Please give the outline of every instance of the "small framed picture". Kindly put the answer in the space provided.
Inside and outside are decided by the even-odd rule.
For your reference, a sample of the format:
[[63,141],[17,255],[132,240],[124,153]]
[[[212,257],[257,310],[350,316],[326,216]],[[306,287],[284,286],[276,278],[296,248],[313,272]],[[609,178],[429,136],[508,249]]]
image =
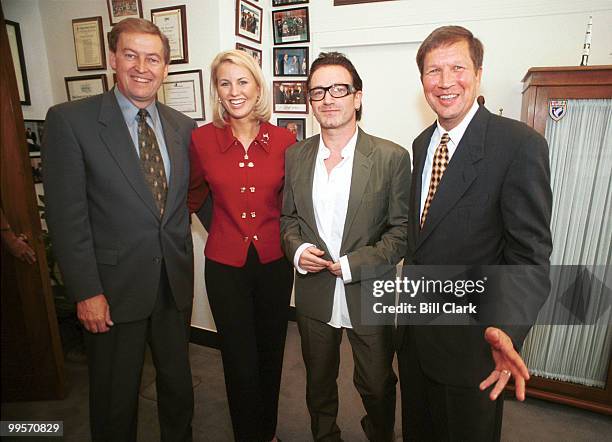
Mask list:
[[82,71],[91,70],[106,69],[106,59],[105,48],[103,40],[103,33],[102,16],[86,18],[73,19],[72,23],[76,60],[77,70]]
[[282,48],[273,48],[274,72],[274,76],[283,77],[307,76],[309,67],[309,47],[284,47]]
[[186,115],[195,120],[205,120],[202,70],[188,70],[186,71],[170,72],[158,91],[157,97],[160,102]]
[[308,101],[306,95],[307,90],[306,81],[295,81],[291,82],[287,81],[273,81],[273,111],[276,113],[295,113],[308,114]]
[[275,7],[280,6],[284,6],[298,4],[304,4],[309,2],[309,0],[272,0],[272,6]]
[[306,136],[306,127],[305,118],[277,118],[277,126],[282,127],[287,129],[295,135],[298,142],[303,140]]
[[262,27],[262,8],[261,8],[246,0],[237,0],[236,15],[236,29],[235,34],[237,35],[256,42],[261,43]]
[[180,5],[151,10],[151,21],[158,26],[162,33],[169,39],[170,49],[170,64],[188,63],[189,60],[188,55],[187,32],[186,21],[186,9],[185,5]]
[[106,0],[109,14],[110,25],[114,25],[126,18],[143,18],[143,12],[141,0]]
[[9,46],[11,54],[17,82],[18,92],[20,103],[24,105],[30,105],[31,103],[24,54],[19,23],[7,20],[5,20]]
[[308,42],[310,41],[309,30],[309,13],[307,7],[296,8],[272,11],[272,16],[274,40],[274,45]]
[[246,45],[237,42],[236,45],[236,49],[243,51],[247,53],[253,57],[258,63],[261,68],[262,64],[262,51],[258,49],[250,47]]
[[72,101],[81,99],[100,94],[108,90],[108,87],[106,74],[96,74],[98,75],[93,75],[69,77],[65,77],[65,81],[68,101]]
[[40,157],[40,145],[42,141],[43,134],[44,128],[44,120],[24,120],[26,142],[28,151],[30,157]]

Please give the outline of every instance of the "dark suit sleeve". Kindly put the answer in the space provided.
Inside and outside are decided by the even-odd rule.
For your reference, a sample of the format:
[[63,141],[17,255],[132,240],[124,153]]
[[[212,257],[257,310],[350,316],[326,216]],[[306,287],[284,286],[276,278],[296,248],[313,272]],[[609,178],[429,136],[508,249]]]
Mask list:
[[524,325],[503,327],[512,339],[516,347],[520,348],[530,328],[527,324],[535,323],[537,315],[548,294],[550,283],[548,273],[549,260],[552,249],[552,240],[550,228],[552,201],[548,148],[546,140],[531,129],[517,152],[504,181],[500,203],[504,224],[504,262],[509,265],[521,265],[519,278],[509,284],[513,295],[504,297],[503,311],[513,312],[512,322]]
[[287,258],[292,262],[296,251],[304,241],[301,236],[298,216],[293,194],[292,179],[293,175],[292,170],[295,160],[295,155],[296,151],[293,149],[286,150],[285,169],[285,182],[283,192],[283,200],[281,212],[280,226],[281,232],[281,245]]
[[409,152],[401,148],[401,155],[398,159],[394,157],[391,163],[389,172],[392,178],[388,194],[388,220],[387,227],[379,239],[374,245],[361,247],[347,255],[351,271],[351,282],[357,282],[362,279],[362,266],[396,265],[405,256],[407,243],[411,173]]
[[68,292],[76,302],[98,295],[104,291],[99,277],[89,217],[86,176],[86,168],[81,148],[71,125],[58,108],[50,108],[45,121],[45,132],[42,153],[44,168],[44,179],[46,219],[51,236],[54,254],[59,264]]

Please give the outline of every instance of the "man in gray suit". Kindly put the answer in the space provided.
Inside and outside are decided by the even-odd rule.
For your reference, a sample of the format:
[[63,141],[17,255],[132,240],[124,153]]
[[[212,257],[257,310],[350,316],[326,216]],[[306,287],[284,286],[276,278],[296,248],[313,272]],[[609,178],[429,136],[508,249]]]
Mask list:
[[362,81],[353,65],[343,54],[333,53],[321,54],[313,63],[308,80],[308,95],[315,116],[321,127],[321,134],[307,139],[288,149],[286,156],[286,171],[281,226],[282,244],[286,254],[296,267],[295,291],[298,323],[307,373],[307,403],[311,418],[311,429],[315,441],[340,441],[341,437],[336,421],[338,406],[337,380],[339,365],[339,350],[344,328],[352,346],[355,365],[354,383],[361,396],[367,415],[360,421],[369,441],[388,441],[393,439],[396,377],[392,369],[393,350],[390,327],[361,324],[361,292],[362,272],[365,266],[396,265],[404,255],[406,246],[410,177],[410,159],[407,151],[392,142],[369,135],[356,126],[361,114]]
[[193,289],[193,254],[186,198],[188,183],[188,146],[195,123],[184,115],[156,101],[156,93],[168,71],[169,42],[154,24],[142,19],[127,19],[114,26],[109,38],[110,62],[117,75],[117,85],[112,91],[89,98],[52,107],[47,114],[43,154],[47,217],[54,248],[68,291],[76,303],[77,315],[85,328],[90,380],[90,420],[92,439],[96,441],[135,441],[138,395],[146,343],[150,345],[156,370],[157,398],[162,441],[192,440],[193,395],[188,351],[189,329]]

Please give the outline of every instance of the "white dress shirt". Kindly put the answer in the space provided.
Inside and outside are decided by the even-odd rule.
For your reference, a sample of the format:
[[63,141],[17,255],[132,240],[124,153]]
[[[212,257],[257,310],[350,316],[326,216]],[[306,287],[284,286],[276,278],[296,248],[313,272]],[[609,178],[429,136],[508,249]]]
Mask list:
[[[355,133],[341,152],[342,159],[328,175],[324,160],[330,157],[331,151],[325,145],[321,136],[315,166],[312,191],[313,205],[316,223],[319,235],[326,245],[334,262],[339,262],[342,270],[342,277],[337,277],[334,292],[334,299],[331,319],[328,324],[336,328],[352,328],[346,298],[344,284],[351,282],[352,278],[347,256],[339,256],[348,206],[352,176],[353,163],[358,132],[356,129]],[[299,258],[305,249],[314,245],[309,243],[304,243],[297,250],[294,256],[294,265],[298,272],[305,274],[308,272],[299,267]],[[329,271],[325,269],[321,271]]]
[[449,131],[445,130],[437,121],[437,127],[433,133],[428,147],[427,154],[422,174],[421,193],[420,209],[419,213],[421,218],[425,203],[429,190],[433,160],[434,155],[443,134],[448,132],[450,139],[447,145],[448,151],[449,164],[469,124],[473,118],[479,106],[475,100],[472,106],[464,118],[456,127]]

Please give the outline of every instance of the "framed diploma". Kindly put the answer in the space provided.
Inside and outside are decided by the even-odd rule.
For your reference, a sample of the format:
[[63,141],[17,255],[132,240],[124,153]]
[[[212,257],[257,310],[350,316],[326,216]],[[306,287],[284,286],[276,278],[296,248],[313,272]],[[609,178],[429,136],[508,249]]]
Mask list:
[[72,20],[73,33],[75,48],[77,70],[82,71],[89,70],[106,69],[106,55],[103,41],[102,20],[102,16],[77,19]]
[[188,50],[187,39],[186,16],[186,8],[184,4],[179,6],[175,6],[151,10],[151,21],[158,26],[161,31],[169,39],[170,49],[170,64],[188,63]]
[[160,102],[171,107],[176,110],[181,112],[195,120],[205,120],[205,115],[203,93],[202,70],[187,70],[189,71],[170,72],[158,91],[157,97]]
[[141,0],[106,0],[109,13],[110,24],[113,25],[126,18],[142,18],[143,16]]
[[16,77],[19,99],[21,104],[27,105],[31,105],[25,61],[19,23],[7,20],[5,20],[8,39],[11,54]]
[[108,90],[108,87],[106,74],[100,74],[96,75],[92,75],[71,77],[65,77],[65,81],[68,101],[72,101],[100,94]]

